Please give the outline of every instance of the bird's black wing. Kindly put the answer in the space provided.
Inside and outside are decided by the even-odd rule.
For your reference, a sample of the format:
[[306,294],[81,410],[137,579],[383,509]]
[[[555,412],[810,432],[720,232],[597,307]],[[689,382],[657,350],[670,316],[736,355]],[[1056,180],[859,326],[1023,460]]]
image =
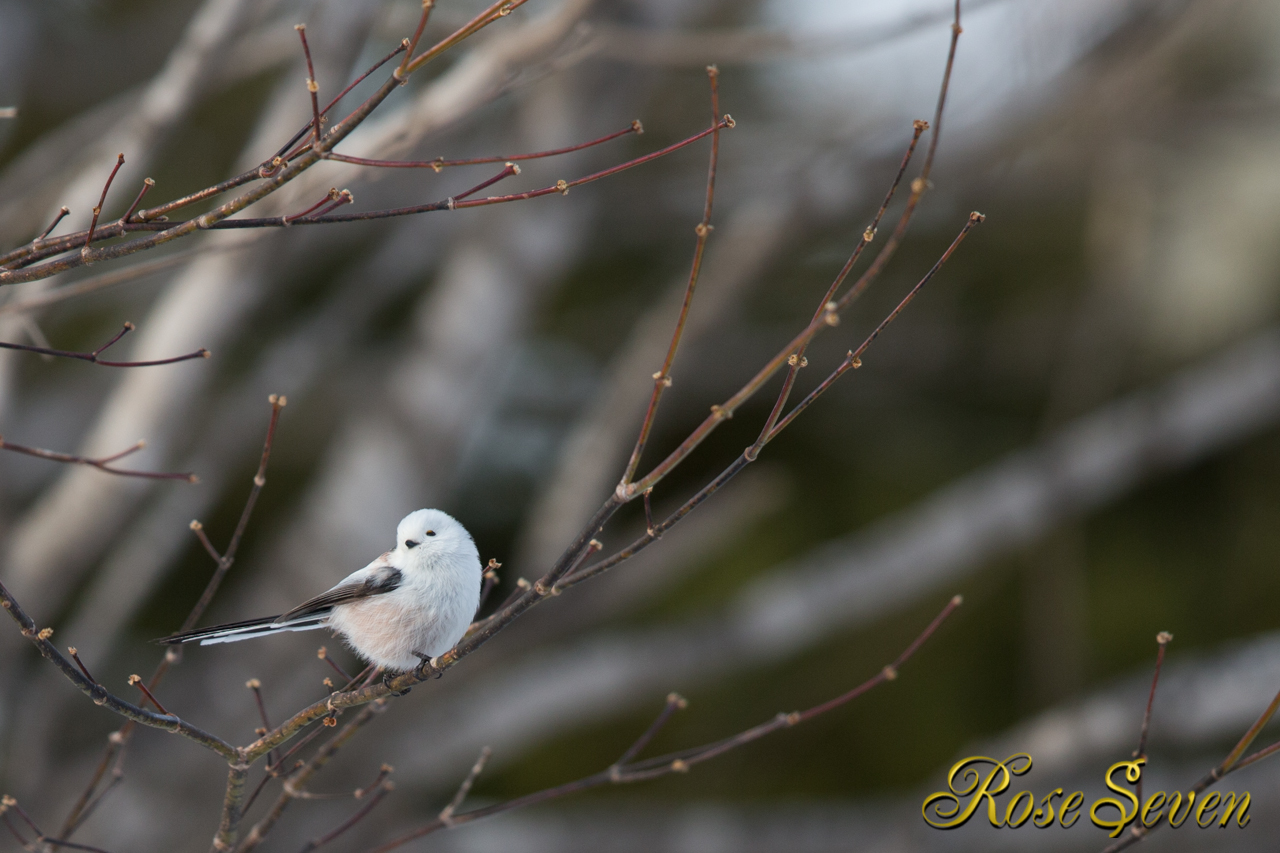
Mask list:
[[398,588],[402,582],[402,573],[398,569],[389,566],[376,569],[360,583],[342,583],[306,601],[289,611],[276,618],[275,623],[289,622],[310,615],[331,610],[334,606],[390,592]]

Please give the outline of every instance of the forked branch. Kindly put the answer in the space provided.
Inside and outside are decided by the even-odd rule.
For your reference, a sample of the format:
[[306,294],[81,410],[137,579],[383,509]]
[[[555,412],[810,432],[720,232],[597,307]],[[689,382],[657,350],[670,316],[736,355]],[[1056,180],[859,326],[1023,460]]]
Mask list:
[[[670,694],[663,709],[645,732],[618,760],[602,771],[577,780],[520,797],[460,813],[454,810],[462,801],[458,798],[434,820],[415,830],[377,847],[370,853],[388,853],[409,842],[445,829],[449,829],[498,814],[541,803],[600,787],[647,781],[675,773],[687,773],[695,766],[781,730],[801,724],[845,705],[877,686],[896,679],[902,667],[963,602],[957,594],[915,640],[892,662],[871,678],[845,693],[806,710],[779,714],[770,720],[721,740],[653,758],[636,761],[637,756],[677,710],[686,707],[685,700],[676,694]],[[463,796],[483,763],[478,761],[460,792]]]

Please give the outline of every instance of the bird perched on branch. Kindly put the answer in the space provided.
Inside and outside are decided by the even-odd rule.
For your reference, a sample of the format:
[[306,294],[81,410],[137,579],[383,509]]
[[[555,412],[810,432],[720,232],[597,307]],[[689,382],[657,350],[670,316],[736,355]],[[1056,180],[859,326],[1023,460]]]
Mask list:
[[397,527],[395,547],[329,589],[283,614],[181,633],[159,640],[167,644],[198,642],[203,645],[232,642],[283,632],[328,628],[339,634],[356,654],[385,670],[408,671],[450,650],[462,637],[478,609],[482,577],[478,551],[470,534],[459,522],[440,510],[420,509],[406,516]]

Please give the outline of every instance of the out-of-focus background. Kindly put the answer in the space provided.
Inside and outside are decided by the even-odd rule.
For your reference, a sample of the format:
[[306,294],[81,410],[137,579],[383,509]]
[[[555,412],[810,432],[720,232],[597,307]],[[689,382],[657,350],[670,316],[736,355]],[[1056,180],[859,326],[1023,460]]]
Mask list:
[[[434,817],[485,743],[495,752],[470,801],[481,804],[565,781],[612,763],[676,689],[691,701],[653,748],[698,744],[837,694],[881,669],[955,592],[967,603],[896,680],[844,709],[674,777],[518,812],[417,843],[421,850],[621,851],[1096,850],[1107,841],[1097,828],[932,831],[918,810],[959,756],[1030,751],[1036,762],[1023,787],[1103,795],[1102,771],[1134,750],[1159,630],[1175,634],[1153,718],[1147,790],[1185,790],[1223,756],[1280,685],[1280,23],[1280,5],[1262,0],[969,0],[933,182],[903,250],[846,322],[812,348],[802,382],[826,372],[932,264],[974,208],[989,217],[863,362],[725,490],[634,563],[539,608],[443,678],[397,701],[311,787],[349,791],[392,763],[397,791],[334,848],[358,850]],[[502,565],[503,589],[541,572],[615,483],[637,428],[691,257],[706,168],[705,144],[588,187],[518,205],[337,227],[203,234],[150,274],[64,300],[58,289],[132,264],[105,265],[0,293],[0,339],[91,350],[129,319],[140,327],[119,350],[148,359],[209,347],[212,360],[130,372],[0,353],[0,433],[13,442],[97,454],[147,439],[138,467],[197,471],[201,484],[148,483],[6,454],[0,460],[0,579],[113,689],[159,659],[151,639],[177,628],[212,569],[186,524],[196,517],[224,544],[249,488],[273,392],[288,395],[266,488],[236,564],[206,623],[280,612],[389,548],[395,521],[423,504],[453,512]],[[738,123],[722,137],[720,181],[704,277],[648,458],[654,462],[800,328],[874,212],[917,118],[931,118],[949,38],[949,0],[534,0],[400,92],[343,150],[382,157],[479,156],[566,146],[643,120],[646,134],[528,167],[503,185],[531,189],[649,152],[706,126],[706,64],[719,64],[722,106]],[[412,31],[420,6],[412,0],[5,0],[0,3],[0,102],[20,115],[0,122],[0,233],[7,249],[35,236],[63,203],[82,228],[117,152],[127,156],[105,215],[118,216],[148,174],[161,201],[219,180],[269,155],[309,114],[293,23],[308,22],[323,98]],[[85,701],[7,626],[0,627],[0,787],[53,827],[85,783],[117,719]],[[225,770],[215,756],[156,731],[138,732],[119,785],[77,839],[113,850],[200,850],[215,829]],[[167,707],[237,743],[259,725],[246,679],[259,678],[274,719],[324,694],[320,642],[353,667],[335,641],[310,634],[191,651],[161,691]],[[330,164],[266,212],[299,210],[331,185],[351,188],[361,209],[427,202],[476,183],[491,169],[383,173]],[[1254,797],[1248,829],[1164,831],[1150,850],[1269,850],[1277,837],[1280,765],[1261,764],[1227,780]],[[751,442],[772,398],[767,393],[727,424],[653,497],[657,511],[674,507]],[[267,844],[282,851],[339,824],[351,803],[298,802]],[[440,0],[427,38],[479,9],[472,0]],[[606,531],[611,550],[644,526],[630,510]]]

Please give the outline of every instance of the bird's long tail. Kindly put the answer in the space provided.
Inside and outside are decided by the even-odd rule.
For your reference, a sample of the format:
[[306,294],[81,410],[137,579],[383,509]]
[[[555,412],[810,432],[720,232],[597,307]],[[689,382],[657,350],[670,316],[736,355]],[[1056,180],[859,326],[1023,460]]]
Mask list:
[[179,644],[198,642],[202,645],[234,642],[272,634],[290,631],[304,631],[327,627],[328,610],[318,613],[314,612],[296,618],[281,622],[280,615],[238,622],[185,632],[162,638],[156,642],[167,644]]

